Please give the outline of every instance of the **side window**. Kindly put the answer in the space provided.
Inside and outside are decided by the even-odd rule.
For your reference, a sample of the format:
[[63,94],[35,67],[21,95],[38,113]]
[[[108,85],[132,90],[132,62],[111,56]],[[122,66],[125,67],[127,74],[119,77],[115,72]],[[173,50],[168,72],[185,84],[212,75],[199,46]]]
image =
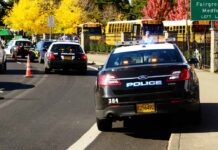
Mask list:
[[36,44],[36,48],[38,51],[41,47],[40,44],[41,46],[41,42],[39,42]]

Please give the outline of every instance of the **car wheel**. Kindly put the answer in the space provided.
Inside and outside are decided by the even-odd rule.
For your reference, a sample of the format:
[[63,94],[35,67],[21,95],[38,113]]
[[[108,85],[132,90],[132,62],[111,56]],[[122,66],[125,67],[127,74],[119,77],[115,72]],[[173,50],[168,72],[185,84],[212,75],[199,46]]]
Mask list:
[[125,118],[123,126],[126,128],[131,129],[135,128],[134,127],[134,121],[133,123],[132,119],[128,119],[130,118],[126,119]]
[[51,68],[45,68],[45,73],[48,74],[51,72]]
[[3,72],[5,73],[7,70],[7,65],[6,60],[3,66]]
[[110,131],[112,128],[112,121],[108,119],[98,119],[97,117],[96,122],[97,120],[97,126],[100,131]]
[[22,54],[21,57],[22,58],[24,59],[25,57],[26,56]]

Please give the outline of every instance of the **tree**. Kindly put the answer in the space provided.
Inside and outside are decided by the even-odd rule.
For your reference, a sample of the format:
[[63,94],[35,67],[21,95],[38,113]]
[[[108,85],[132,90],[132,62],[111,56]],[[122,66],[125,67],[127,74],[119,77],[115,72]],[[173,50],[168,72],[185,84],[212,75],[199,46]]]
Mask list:
[[[47,26],[47,19],[49,15],[53,12],[48,10],[53,10],[54,6],[53,7],[54,3],[52,1],[36,0],[19,0],[19,2],[14,4],[12,8],[4,18],[4,23],[10,28],[17,30],[22,30],[26,32],[37,34],[45,33],[49,33],[49,30]],[[47,7],[42,7],[45,6]]]
[[190,19],[190,0],[178,0],[176,5],[173,8],[168,15],[168,20],[177,20]]
[[143,18],[143,9],[147,2],[147,0],[132,0],[132,4],[130,9],[129,18],[132,19],[138,19]]
[[171,4],[169,0],[148,0],[146,5],[143,10],[144,18],[147,19],[164,20],[165,20],[168,15],[171,10]]
[[0,26],[4,26],[2,18],[6,15],[7,11],[11,9],[13,3],[12,2],[12,1],[5,2],[4,0],[0,0]]
[[79,0],[70,0],[72,1],[66,0],[62,0],[64,1],[61,1],[59,8],[56,10],[54,16],[55,14],[56,21],[55,32],[59,33],[63,33],[68,34],[76,33],[76,31],[77,25],[78,25],[85,22],[85,15],[83,10],[79,7],[78,8],[79,2]]

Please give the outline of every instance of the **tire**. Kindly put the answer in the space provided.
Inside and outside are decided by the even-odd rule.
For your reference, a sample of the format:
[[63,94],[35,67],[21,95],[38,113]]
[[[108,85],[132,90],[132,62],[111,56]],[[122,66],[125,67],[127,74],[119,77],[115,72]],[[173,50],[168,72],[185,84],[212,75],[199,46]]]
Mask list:
[[100,131],[110,131],[112,128],[112,121],[108,119],[98,119],[97,117],[96,122],[97,120],[97,126]]
[[22,54],[21,57],[22,58],[24,59],[25,57],[26,56]]
[[5,73],[7,69],[7,66],[5,61],[4,63],[0,65],[0,73]]
[[31,52],[29,53],[30,61],[33,62],[34,62],[35,58],[35,54]]
[[132,120],[130,119],[125,119],[124,122],[123,126],[125,127],[123,128],[132,129],[134,128],[134,124]]
[[3,72],[4,74],[7,70],[7,65],[6,60],[3,67]]
[[30,57],[30,62],[34,62],[35,58],[31,56]]
[[47,74],[51,73],[51,68],[45,68],[45,73]]

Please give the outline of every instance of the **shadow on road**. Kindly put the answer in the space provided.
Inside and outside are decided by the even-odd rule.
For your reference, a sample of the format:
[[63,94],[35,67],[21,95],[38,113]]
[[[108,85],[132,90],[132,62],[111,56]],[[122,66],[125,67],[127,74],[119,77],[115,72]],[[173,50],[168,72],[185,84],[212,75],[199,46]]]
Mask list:
[[[27,70],[15,69],[9,69],[6,71],[7,72],[2,75],[24,75],[25,77],[26,71]],[[36,70],[31,70],[31,72],[34,76],[34,73],[36,75],[40,74],[44,74],[44,71]]]
[[61,70],[55,70],[50,73],[51,74],[57,74],[67,76],[97,76],[97,74],[98,72],[94,70],[87,70],[87,73],[86,74],[82,74],[81,72],[73,70],[69,70],[65,71]]
[[[150,139],[165,140],[169,140],[169,138],[171,134],[171,126],[169,118],[165,116],[166,117],[161,118],[157,117],[153,118],[148,118],[148,117],[141,119],[135,119],[128,123],[128,127],[120,127],[116,128],[116,127],[112,129],[112,132],[118,132],[126,134],[128,136],[135,137],[133,138]],[[124,126],[126,126],[125,124]]]
[[3,89],[3,91],[10,91],[22,89],[29,89],[35,87],[34,85],[25,84],[16,82],[0,82],[0,89]]
[[173,127],[174,128],[173,131],[175,133],[203,133],[208,132],[206,133],[213,132],[218,132],[218,103],[203,103],[201,104],[202,110],[202,122],[198,125],[190,124],[189,122],[181,121],[176,123]]
[[201,104],[202,110],[202,122],[199,124],[194,124],[189,118],[188,120],[188,115],[178,116],[169,117],[163,116],[165,117],[151,118],[145,118],[131,122],[131,126],[127,128],[121,127],[116,128],[118,127],[113,128],[111,132],[115,132],[122,133],[135,138],[151,139],[155,139],[168,140],[172,132],[173,133],[201,133],[218,132],[218,104],[216,103],[203,103]]

